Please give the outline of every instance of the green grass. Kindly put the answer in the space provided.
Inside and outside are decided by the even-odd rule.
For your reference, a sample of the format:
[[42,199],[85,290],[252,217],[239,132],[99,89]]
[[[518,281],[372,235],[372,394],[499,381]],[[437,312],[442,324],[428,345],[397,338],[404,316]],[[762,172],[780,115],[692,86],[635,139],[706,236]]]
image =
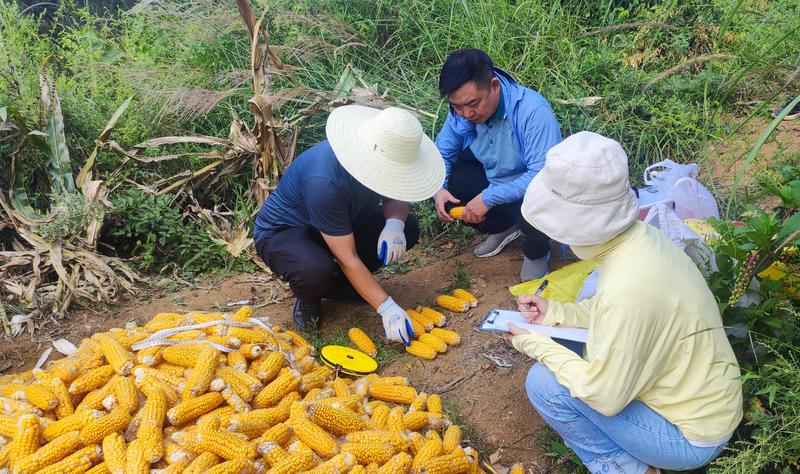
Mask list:
[[303,333],[310,344],[314,346],[318,353],[325,345],[337,345],[355,348],[348,338],[347,331],[352,327],[358,327],[365,331],[375,344],[377,351],[377,355],[375,359],[379,367],[389,363],[404,353],[399,344],[394,343],[392,344],[387,343],[383,333],[361,324],[358,318],[352,315],[348,315],[345,319],[341,327],[336,329],[328,334],[323,335],[319,330],[315,329],[310,330]]

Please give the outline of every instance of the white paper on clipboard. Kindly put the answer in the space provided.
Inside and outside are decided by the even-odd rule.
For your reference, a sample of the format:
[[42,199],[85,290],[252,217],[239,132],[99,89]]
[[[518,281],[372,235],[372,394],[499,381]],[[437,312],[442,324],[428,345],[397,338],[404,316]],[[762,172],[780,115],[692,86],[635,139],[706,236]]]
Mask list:
[[566,327],[560,326],[558,327],[527,323],[519,312],[504,310],[491,310],[480,327],[480,330],[496,332],[508,332],[508,323],[513,323],[519,327],[547,335],[553,338],[580,342],[586,343],[588,335],[588,329],[582,328]]

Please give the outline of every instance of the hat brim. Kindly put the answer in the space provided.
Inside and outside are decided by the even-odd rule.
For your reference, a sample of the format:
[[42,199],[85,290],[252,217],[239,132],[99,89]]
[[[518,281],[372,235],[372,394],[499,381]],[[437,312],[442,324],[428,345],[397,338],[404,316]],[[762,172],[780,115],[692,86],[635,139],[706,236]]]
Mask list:
[[565,244],[583,246],[596,245],[609,241],[626,229],[637,219],[639,209],[635,193],[631,188],[625,196],[605,203],[583,204],[568,201],[554,193],[546,183],[540,172],[531,182],[523,200],[522,213],[526,221],[552,239]]
[[399,201],[412,202],[422,201],[432,197],[443,186],[445,173],[444,162],[440,153],[431,139],[423,133],[418,153],[413,161],[402,163],[390,160],[377,151],[366,135],[367,124],[381,112],[377,109],[360,106],[339,107],[330,113],[326,126],[326,135],[339,163],[358,181],[371,190],[385,197]]

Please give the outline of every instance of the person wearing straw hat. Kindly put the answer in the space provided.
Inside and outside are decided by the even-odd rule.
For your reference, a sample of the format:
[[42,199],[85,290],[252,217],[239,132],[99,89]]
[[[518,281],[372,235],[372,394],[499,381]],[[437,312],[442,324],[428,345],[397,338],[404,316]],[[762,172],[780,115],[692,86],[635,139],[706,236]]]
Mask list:
[[409,202],[427,200],[440,188],[444,178],[444,164],[432,140],[425,135],[419,121],[408,111],[394,107],[383,110],[354,105],[338,107],[329,116],[326,126],[327,139],[305,151],[290,165],[258,214],[254,230],[255,245],[259,255],[272,270],[287,281],[296,299],[293,318],[298,327],[306,329],[316,324],[320,316],[322,298],[361,297],[380,313],[387,339],[408,343],[413,335],[406,313],[381,287],[371,274],[380,267],[399,260],[418,240],[419,228],[414,216],[409,214]]
[[742,418],[743,401],[738,363],[725,333],[717,303],[703,276],[692,260],[658,229],[637,220],[638,203],[629,181],[627,156],[618,142],[591,132],[579,132],[549,150],[544,168],[532,181],[525,194],[521,212],[530,223],[555,240],[568,244],[580,259],[594,259],[601,271],[595,296],[575,304],[564,304],[529,294],[518,299],[523,316],[531,323],[589,328],[583,357],[553,341],[550,337],[511,325],[509,337],[516,349],[539,361],[530,369],[526,383],[528,397],[543,419],[556,430],[592,473],[654,473],[660,469],[685,470],[706,465],[722,451]]
[[465,207],[462,218],[464,223],[489,236],[473,250],[477,257],[490,257],[499,253],[507,244],[521,236],[524,258],[520,273],[521,281],[543,277],[549,270],[549,240],[547,236],[526,222],[519,212],[526,187],[543,166],[546,152],[562,139],[559,126],[548,102],[536,91],[519,85],[507,72],[495,67],[487,53],[477,49],[461,49],[451,54],[442,65],[439,80],[439,92],[450,103],[450,111],[441,130],[436,137],[436,144],[444,159],[447,171],[445,183],[434,199],[437,212],[442,221],[453,222],[448,210],[457,205]]

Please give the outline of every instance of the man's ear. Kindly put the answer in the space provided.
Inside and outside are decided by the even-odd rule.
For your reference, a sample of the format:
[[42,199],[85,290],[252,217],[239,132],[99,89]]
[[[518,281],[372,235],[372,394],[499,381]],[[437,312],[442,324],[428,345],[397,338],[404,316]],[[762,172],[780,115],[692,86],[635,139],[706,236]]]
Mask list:
[[500,89],[501,84],[499,79],[497,77],[493,77],[491,80],[490,84],[490,88],[493,94],[494,93],[498,93]]

